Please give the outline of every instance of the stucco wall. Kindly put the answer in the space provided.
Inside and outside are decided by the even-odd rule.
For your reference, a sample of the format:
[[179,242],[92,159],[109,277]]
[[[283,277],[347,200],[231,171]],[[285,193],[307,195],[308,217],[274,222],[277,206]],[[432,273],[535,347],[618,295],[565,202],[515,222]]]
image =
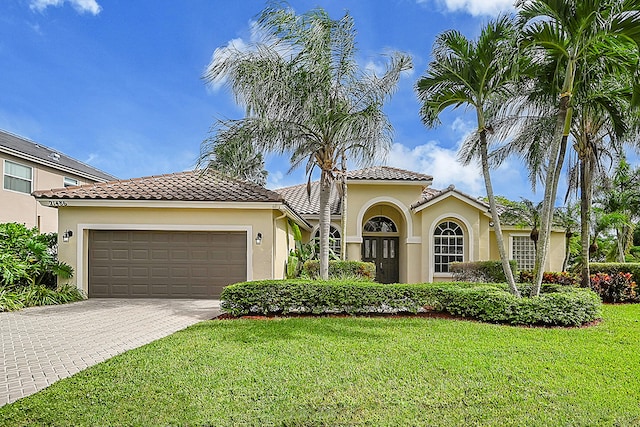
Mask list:
[[486,232],[481,232],[482,214],[479,209],[455,197],[450,196],[420,211],[422,218],[422,234],[421,269],[420,273],[421,281],[427,281],[449,280],[451,276],[447,273],[434,273],[433,233],[436,227],[444,221],[450,220],[462,227],[464,234],[464,249],[463,260],[468,261],[478,260],[485,252],[488,246]]
[[286,266],[289,250],[294,249],[295,247],[295,242],[291,228],[287,224],[288,219],[277,211],[272,211],[274,226],[274,230],[273,251],[274,255],[273,278],[278,279],[286,277]]
[[[395,222],[402,228],[411,232],[413,236],[419,236],[421,232],[420,222],[408,208],[419,199],[422,191],[422,185],[378,185],[354,183],[349,183],[348,192],[348,216],[347,237],[361,236],[362,226],[370,217],[366,215],[376,216],[381,210],[369,209],[375,205],[381,207],[388,205],[394,207],[399,213],[398,218],[402,218],[401,223]],[[405,232],[405,237],[413,237]]]
[[92,182],[73,174],[60,171],[4,153],[0,153],[0,174],[2,181],[0,188],[0,222],[12,222],[23,223],[30,228],[38,226],[42,232],[57,232],[57,209],[41,205],[34,197],[29,194],[4,189],[4,171],[5,159],[32,168],[32,191],[64,187],[64,177],[76,179],[80,185]]
[[[212,231],[220,230],[247,231],[249,237],[248,244],[251,260],[249,279],[259,280],[274,277],[282,277],[281,272],[285,265],[277,266],[286,256],[286,234],[280,222],[274,223],[274,210],[267,209],[180,208],[159,208],[85,207],[74,206],[59,208],[59,225],[61,234],[64,230],[72,230],[74,234],[68,243],[61,242],[59,246],[59,258],[74,267],[75,275],[70,281],[86,292],[88,272],[88,238],[90,229],[136,229]],[[258,246],[254,240],[258,232],[262,233],[262,243]]]
[[[550,251],[544,269],[546,271],[561,271],[565,255],[565,236],[564,231],[552,230],[550,244]],[[511,252],[511,236],[528,236],[531,230],[525,229],[515,228],[512,226],[503,226],[504,243],[508,256]],[[482,258],[496,260],[500,259],[497,243],[493,229],[491,229],[491,254],[489,258]]]

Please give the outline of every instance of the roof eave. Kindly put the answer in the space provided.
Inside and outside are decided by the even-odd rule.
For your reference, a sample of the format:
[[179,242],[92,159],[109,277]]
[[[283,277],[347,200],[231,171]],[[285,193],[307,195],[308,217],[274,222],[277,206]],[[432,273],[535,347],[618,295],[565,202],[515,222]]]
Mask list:
[[411,180],[389,179],[353,179],[347,178],[347,184],[350,185],[356,184],[357,185],[397,185],[418,186],[422,186],[427,187],[431,185],[434,179],[428,180]]
[[475,199],[454,190],[446,190],[440,194],[422,203],[415,204],[410,208],[416,213],[421,211],[447,197],[454,197],[457,199],[477,208],[485,213],[487,212],[488,207],[482,204]]
[[110,178],[102,177],[84,172],[74,168],[57,163],[53,161],[49,161],[26,153],[3,146],[0,146],[0,151],[10,155],[58,170],[69,173],[98,182],[106,182],[117,178],[111,176]]

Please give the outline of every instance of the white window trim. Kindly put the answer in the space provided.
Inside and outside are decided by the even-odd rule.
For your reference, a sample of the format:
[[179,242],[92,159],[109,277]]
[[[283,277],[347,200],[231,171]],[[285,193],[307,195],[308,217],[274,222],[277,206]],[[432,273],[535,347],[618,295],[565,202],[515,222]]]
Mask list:
[[471,261],[475,260],[473,247],[474,237],[473,229],[467,219],[457,214],[448,213],[439,216],[431,223],[428,236],[428,242],[429,259],[427,271],[427,281],[432,282],[434,277],[452,277],[451,273],[435,273],[435,259],[434,246],[435,228],[441,223],[446,220],[452,220],[463,228],[463,235],[466,239],[467,245],[466,249],[467,253],[463,255],[463,261]]
[[[337,249],[342,249],[342,231],[341,226],[336,223],[330,222],[330,232],[333,227],[338,233],[340,237],[340,244]],[[316,238],[317,237],[315,237],[318,232],[319,235],[320,224],[318,224],[312,228],[312,231],[310,235],[310,241]],[[338,256],[342,256],[339,252]]]
[[[34,169],[32,166],[25,165],[21,163],[6,159],[5,158],[3,168],[3,188],[4,190],[20,194],[32,195],[31,194],[33,191]],[[27,193],[19,191],[14,190],[6,187],[4,181],[4,176],[8,176],[14,178],[25,181],[29,181],[30,185],[30,191]],[[15,176],[7,173],[7,163],[11,163],[27,168],[31,170],[31,178],[32,179],[28,180],[22,177]]]
[[371,236],[400,236],[400,231],[390,232],[383,232],[385,231],[378,232],[374,232],[364,231],[364,227],[368,222],[374,218],[380,217],[388,219],[393,224],[397,231],[399,228],[395,221],[386,215],[373,215],[367,219],[362,226],[362,235]]
[[400,210],[404,220],[406,228],[406,239],[405,243],[413,243],[411,244],[421,243],[420,236],[414,236],[413,225],[413,219],[410,211],[400,200],[387,196],[382,196],[371,199],[361,206],[357,216],[356,224],[358,224],[355,236],[346,236],[347,243],[362,243],[363,221],[366,211],[371,207],[377,204],[382,204],[387,203]]
[[[79,182],[77,179],[65,176],[63,178],[63,185],[65,188],[69,186],[76,186],[80,183]],[[67,186],[67,180],[72,181],[76,182],[74,183],[69,183]]]
[[[451,236],[442,234],[435,236],[435,229],[446,222],[455,224],[461,231],[462,235],[454,235],[455,238],[462,237],[462,262],[466,261],[465,260],[465,251],[466,247],[464,239],[465,235],[464,229],[458,222],[449,220],[444,220],[439,223],[434,229],[434,235],[431,244],[434,252],[433,257],[433,261],[434,275],[437,277],[447,277],[452,275],[451,271],[445,272],[435,272],[435,268],[437,264],[434,258],[439,255],[442,256],[442,253],[437,254],[435,251],[436,246],[435,239],[437,237],[447,237]],[[440,265],[444,267],[444,263],[441,262]],[[458,247],[457,242],[453,247]],[[449,253],[443,256],[448,256],[451,254]],[[441,243],[440,248],[444,247]],[[446,263],[447,267],[448,267],[449,263]]]

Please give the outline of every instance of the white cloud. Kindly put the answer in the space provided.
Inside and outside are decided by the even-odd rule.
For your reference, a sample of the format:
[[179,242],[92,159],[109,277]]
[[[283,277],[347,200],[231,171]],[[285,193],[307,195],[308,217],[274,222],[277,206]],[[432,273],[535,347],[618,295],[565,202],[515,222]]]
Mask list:
[[[234,52],[240,51],[240,52],[248,50],[250,48],[248,43],[241,38],[231,39],[225,46],[215,49],[210,63],[207,68],[207,70],[214,64],[223,60],[224,59],[229,57]],[[215,93],[226,84],[226,76],[222,76],[207,84],[207,90],[211,93]]]
[[377,76],[382,76],[386,72],[386,68],[384,64],[371,60],[365,64],[364,68],[367,72],[375,74]]
[[435,141],[429,141],[428,143],[411,148],[399,143],[394,143],[387,157],[387,165],[431,175],[435,178],[432,185],[434,189],[443,189],[452,184],[462,191],[475,196],[484,193],[484,186],[480,168],[476,165],[463,166],[457,159],[457,149],[450,149],[442,147]]
[[79,13],[90,13],[93,15],[98,15],[103,8],[98,4],[96,0],[31,0],[30,5],[30,9],[40,12],[51,6],[60,7],[64,5],[64,3],[68,3]]
[[465,137],[473,131],[474,131],[476,127],[473,123],[469,121],[465,121],[461,116],[456,117],[451,125],[451,129],[456,133],[464,135]]
[[[436,3],[444,6],[449,12],[465,12],[470,14],[473,16],[496,16],[502,12],[510,12],[514,11],[514,0],[437,0]],[[431,3],[435,0],[417,0],[419,4]]]

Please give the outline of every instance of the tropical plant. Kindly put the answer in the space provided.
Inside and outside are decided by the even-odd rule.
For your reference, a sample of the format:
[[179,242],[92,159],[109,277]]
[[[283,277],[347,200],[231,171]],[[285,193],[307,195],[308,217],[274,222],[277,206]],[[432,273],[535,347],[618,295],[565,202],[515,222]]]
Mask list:
[[248,138],[226,138],[219,133],[224,131],[224,129],[214,127],[211,132],[211,136],[205,140],[201,146],[201,153],[195,168],[205,171],[214,170],[231,177],[252,182],[262,186],[266,185],[266,181],[268,173],[265,169],[265,164],[263,154],[257,150]]
[[563,208],[556,209],[554,219],[554,223],[558,226],[563,228],[565,232],[565,256],[563,263],[562,271],[567,271],[569,262],[571,255],[571,242],[576,230],[581,223],[577,218],[580,207],[578,204],[569,204]]
[[632,169],[625,158],[621,158],[614,172],[613,177],[604,180],[603,186],[599,190],[597,201],[604,214],[601,221],[615,231],[616,237],[616,253],[615,260],[624,264],[626,255],[633,242],[634,228],[640,212],[640,169]]
[[524,45],[528,48],[529,57],[541,63],[540,70],[553,70],[542,75],[545,79],[551,77],[558,99],[556,119],[552,138],[548,147],[546,162],[543,166],[545,191],[542,208],[540,237],[535,266],[536,277],[531,295],[539,295],[543,271],[548,252],[553,210],[555,202],[560,174],[564,161],[568,139],[572,128],[572,119],[575,106],[573,96],[580,92],[588,94],[590,70],[594,68],[601,72],[599,78],[606,80],[636,72],[637,65],[619,53],[628,49],[632,42],[637,50],[640,40],[640,2],[633,0],[520,0],[516,3],[522,25]]
[[392,128],[382,109],[383,104],[393,93],[402,72],[412,67],[410,57],[397,53],[393,54],[382,77],[362,70],[356,62],[355,32],[353,19],[348,13],[338,20],[334,20],[321,8],[298,15],[290,8],[283,8],[277,3],[271,3],[256,19],[256,28],[262,40],[242,50],[232,45],[217,50],[203,77],[209,83],[225,81],[235,95],[236,101],[244,106],[247,114],[244,119],[219,121],[218,142],[243,140],[252,144],[257,150],[291,154],[291,170],[305,163],[309,186],[315,169],[320,169],[320,276],[326,279],[328,275],[329,245],[330,194],[336,181],[340,179],[339,163],[343,155],[360,164],[370,163],[390,146]]
[[495,118],[495,113],[509,97],[515,86],[514,78],[517,63],[514,59],[514,54],[517,50],[514,24],[510,18],[503,16],[487,24],[482,30],[477,40],[468,40],[461,32],[454,30],[446,31],[437,37],[432,52],[432,59],[424,76],[420,78],[415,87],[422,105],[420,112],[423,123],[430,128],[440,124],[439,115],[450,106],[454,108],[464,105],[474,109],[477,120],[477,128],[470,138],[466,141],[462,151],[462,159],[466,164],[479,157],[482,170],[495,232],[496,239],[503,270],[511,292],[520,297],[510,266],[503,239],[502,230],[492,185],[489,164],[489,140],[499,123]]
[[0,286],[45,285],[54,289],[56,285],[56,276],[67,279],[72,277],[73,271],[70,266],[57,260],[57,237],[56,233],[40,234],[37,228],[28,229],[25,225],[16,223],[2,223],[0,227]]

